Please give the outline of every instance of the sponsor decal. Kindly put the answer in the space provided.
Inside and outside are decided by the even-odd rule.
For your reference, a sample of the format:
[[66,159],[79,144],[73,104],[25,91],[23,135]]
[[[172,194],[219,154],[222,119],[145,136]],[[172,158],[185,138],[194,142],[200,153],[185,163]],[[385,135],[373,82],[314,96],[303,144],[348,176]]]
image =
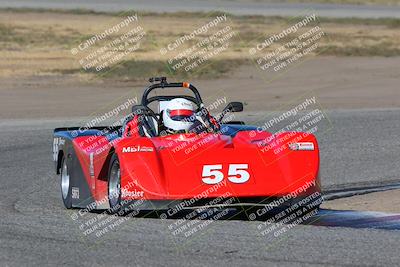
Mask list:
[[65,140],[60,137],[57,137],[53,139],[53,161],[57,161],[58,157],[58,153],[60,149],[60,145],[61,146],[65,145]]
[[292,150],[298,150],[313,151],[314,149],[314,144],[311,142],[301,142],[297,143],[293,143],[289,144],[289,148]]
[[144,195],[144,191],[140,191],[135,189],[132,191],[128,191],[126,188],[122,188],[121,197],[133,197],[137,198],[138,197],[143,197]]
[[79,199],[79,188],[75,187],[72,187],[72,199]]
[[122,152],[123,153],[127,153],[144,152],[152,152],[154,151],[153,147],[139,146],[133,146],[129,147],[123,147]]

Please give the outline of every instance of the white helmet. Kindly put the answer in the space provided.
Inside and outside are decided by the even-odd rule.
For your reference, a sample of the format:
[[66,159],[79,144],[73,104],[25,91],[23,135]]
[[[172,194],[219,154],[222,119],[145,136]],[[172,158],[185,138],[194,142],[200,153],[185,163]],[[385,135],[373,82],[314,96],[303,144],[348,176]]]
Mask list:
[[186,99],[182,98],[176,98],[169,101],[165,107],[163,114],[163,120],[164,126],[171,130],[178,131],[187,131],[193,124],[193,120],[195,116],[194,113],[194,107],[192,102]]

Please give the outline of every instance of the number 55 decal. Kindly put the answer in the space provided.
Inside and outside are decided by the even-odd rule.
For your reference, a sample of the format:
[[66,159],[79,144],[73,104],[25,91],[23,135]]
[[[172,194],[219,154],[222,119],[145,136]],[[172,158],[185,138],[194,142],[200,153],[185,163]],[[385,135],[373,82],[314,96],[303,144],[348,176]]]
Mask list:
[[[224,175],[221,171],[223,168],[222,164],[215,165],[204,165],[202,172],[202,181],[207,184],[215,184],[219,183],[224,180]],[[228,180],[233,183],[244,183],[248,181],[250,177],[248,170],[248,164],[229,164],[228,175]]]

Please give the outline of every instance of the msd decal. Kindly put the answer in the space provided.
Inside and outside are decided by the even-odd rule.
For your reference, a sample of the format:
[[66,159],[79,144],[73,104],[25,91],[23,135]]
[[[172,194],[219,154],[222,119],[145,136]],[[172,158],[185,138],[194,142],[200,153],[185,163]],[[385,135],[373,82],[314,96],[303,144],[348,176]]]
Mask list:
[[152,152],[155,150],[151,147],[141,146],[133,146],[129,147],[123,147],[122,152],[123,153],[127,153],[144,152]]

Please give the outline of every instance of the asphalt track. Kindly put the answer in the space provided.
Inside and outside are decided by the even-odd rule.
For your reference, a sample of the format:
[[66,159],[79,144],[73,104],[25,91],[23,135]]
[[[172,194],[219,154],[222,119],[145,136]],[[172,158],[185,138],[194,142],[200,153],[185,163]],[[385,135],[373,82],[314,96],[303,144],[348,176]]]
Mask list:
[[56,1],[46,0],[12,0],[14,1],[0,0],[0,7],[9,7],[18,8],[22,7],[60,9],[88,9],[98,11],[112,11],[116,12],[130,10],[135,10],[157,12],[176,12],[180,11],[193,12],[207,12],[220,11],[238,15],[261,15],[300,16],[306,13],[315,12],[318,16],[329,17],[349,17],[368,18],[391,17],[400,18],[400,7],[396,6],[381,6],[330,4],[306,3],[270,3],[266,1],[221,0],[217,1],[207,0],[170,0],[166,1],[162,0],[116,0],[112,1],[102,0],[91,0],[87,1],[69,0],[60,0]]
[[[399,265],[400,231],[383,229],[399,229],[399,216],[379,213],[360,213],[323,210],[313,225],[300,225],[277,237],[261,235],[259,229],[260,221],[233,220],[213,221],[201,231],[190,237],[172,235],[169,227],[177,221],[146,218],[126,218],[113,230],[100,237],[85,236],[72,218],[77,210],[64,210],[59,194],[59,184],[54,174],[51,159],[52,128],[74,124],[80,119],[55,118],[38,120],[0,120],[0,210],[0,266],[64,265],[107,266],[133,265],[168,266],[204,266],[217,264],[221,266],[266,266],[343,265],[356,266],[379,265]],[[400,122],[400,110],[345,110],[328,112],[333,128],[318,136],[321,148],[321,168],[324,189],[329,190],[376,185],[382,185],[398,182],[399,161],[398,157]],[[95,217],[99,214],[86,214],[85,221]],[[335,226],[341,227],[327,227],[322,225]]]

